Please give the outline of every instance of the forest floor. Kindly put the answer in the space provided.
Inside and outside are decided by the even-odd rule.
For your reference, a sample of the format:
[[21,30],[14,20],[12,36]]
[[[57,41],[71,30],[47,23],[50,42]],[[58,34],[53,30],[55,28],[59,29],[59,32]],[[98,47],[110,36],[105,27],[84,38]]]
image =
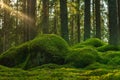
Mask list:
[[69,46],[66,41],[64,41],[61,37],[54,35],[41,35],[32,40],[15,47],[9,49],[5,52],[0,55],[0,80],[120,80],[120,46],[118,46],[110,45],[96,38],[89,39],[83,42],[76,44],[72,46]]
[[46,68],[38,68],[30,70],[25,70],[14,68],[9,68],[1,66],[0,67],[0,80],[120,80],[120,69],[103,69],[101,68],[93,70],[78,69],[74,68],[65,68],[63,67],[54,69]]

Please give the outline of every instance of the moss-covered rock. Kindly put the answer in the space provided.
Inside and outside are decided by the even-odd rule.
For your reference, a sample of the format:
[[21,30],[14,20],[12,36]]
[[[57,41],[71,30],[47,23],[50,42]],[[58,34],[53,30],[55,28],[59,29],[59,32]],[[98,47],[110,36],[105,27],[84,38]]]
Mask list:
[[120,51],[120,46],[111,45],[107,44],[109,45],[104,45],[100,47],[97,48],[97,50],[101,52],[112,51]]
[[75,48],[81,48],[91,46],[92,47],[96,47],[94,48],[99,47],[105,45],[106,43],[97,38],[91,38],[89,39],[88,39],[85,41],[77,44],[72,47]]
[[115,66],[120,65],[120,56],[117,57],[117,56],[113,58],[107,63],[110,65],[114,65]]
[[120,63],[120,51],[109,51],[102,54],[103,59],[103,63],[106,64],[107,64],[117,67],[116,65],[120,65],[119,61]]
[[76,48],[78,49],[73,49],[71,50],[69,55],[66,57],[66,61],[76,67],[83,68],[97,61],[97,59],[98,61],[100,57],[99,56],[96,50],[95,50],[91,48],[81,48],[83,49]]
[[35,67],[36,66],[49,63],[64,64],[64,57],[66,56],[68,48],[68,44],[60,37],[52,34],[47,34],[49,35],[40,35],[34,39],[28,42],[24,43],[23,44],[16,47],[10,49],[3,53],[0,57],[0,64],[3,65],[11,67],[16,66],[18,66],[19,64],[20,67],[27,68]]

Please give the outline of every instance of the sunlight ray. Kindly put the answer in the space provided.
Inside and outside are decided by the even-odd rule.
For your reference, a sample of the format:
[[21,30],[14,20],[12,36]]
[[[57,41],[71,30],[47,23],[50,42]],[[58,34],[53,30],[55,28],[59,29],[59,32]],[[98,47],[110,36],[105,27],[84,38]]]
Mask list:
[[11,13],[12,11],[12,16],[18,17],[18,18],[27,22],[31,22],[32,24],[33,20],[33,19],[29,17],[20,11],[18,11],[14,9],[13,8],[8,6],[8,5],[3,2],[3,0],[0,0],[0,8],[5,10]]

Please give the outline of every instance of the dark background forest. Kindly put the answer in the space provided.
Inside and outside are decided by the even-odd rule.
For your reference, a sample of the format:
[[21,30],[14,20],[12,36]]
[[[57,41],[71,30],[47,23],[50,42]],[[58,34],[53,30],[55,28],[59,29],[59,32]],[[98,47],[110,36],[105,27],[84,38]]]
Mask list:
[[[89,38],[93,38],[94,37],[99,38],[106,42],[108,42],[112,44],[118,44],[117,41],[113,41],[118,37],[117,30],[119,30],[117,26],[118,26],[119,21],[118,17],[119,15],[119,6],[118,7],[118,8],[116,7],[117,3],[113,3],[116,1],[109,0],[109,4],[107,0],[67,0],[69,1],[63,0],[1,0],[0,7],[0,43],[1,49],[0,47],[0,52],[4,52],[5,51],[9,48],[20,44],[30,40],[33,39],[36,35],[41,34],[56,34],[61,36],[71,45],[81,42]],[[118,6],[119,4],[119,0],[118,2]],[[110,5],[108,8],[108,4]],[[116,35],[117,37],[113,36]],[[111,24],[108,23],[110,22]]]

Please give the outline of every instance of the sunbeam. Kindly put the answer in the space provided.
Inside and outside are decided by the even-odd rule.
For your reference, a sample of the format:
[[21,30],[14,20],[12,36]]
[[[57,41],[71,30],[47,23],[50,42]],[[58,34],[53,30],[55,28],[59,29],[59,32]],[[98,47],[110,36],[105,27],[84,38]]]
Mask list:
[[14,9],[13,8],[8,6],[8,5],[3,2],[3,0],[0,0],[0,8],[5,10],[11,13],[12,11],[12,16],[18,17],[18,18],[27,22],[33,22],[33,19],[29,17],[20,11],[18,11]]

